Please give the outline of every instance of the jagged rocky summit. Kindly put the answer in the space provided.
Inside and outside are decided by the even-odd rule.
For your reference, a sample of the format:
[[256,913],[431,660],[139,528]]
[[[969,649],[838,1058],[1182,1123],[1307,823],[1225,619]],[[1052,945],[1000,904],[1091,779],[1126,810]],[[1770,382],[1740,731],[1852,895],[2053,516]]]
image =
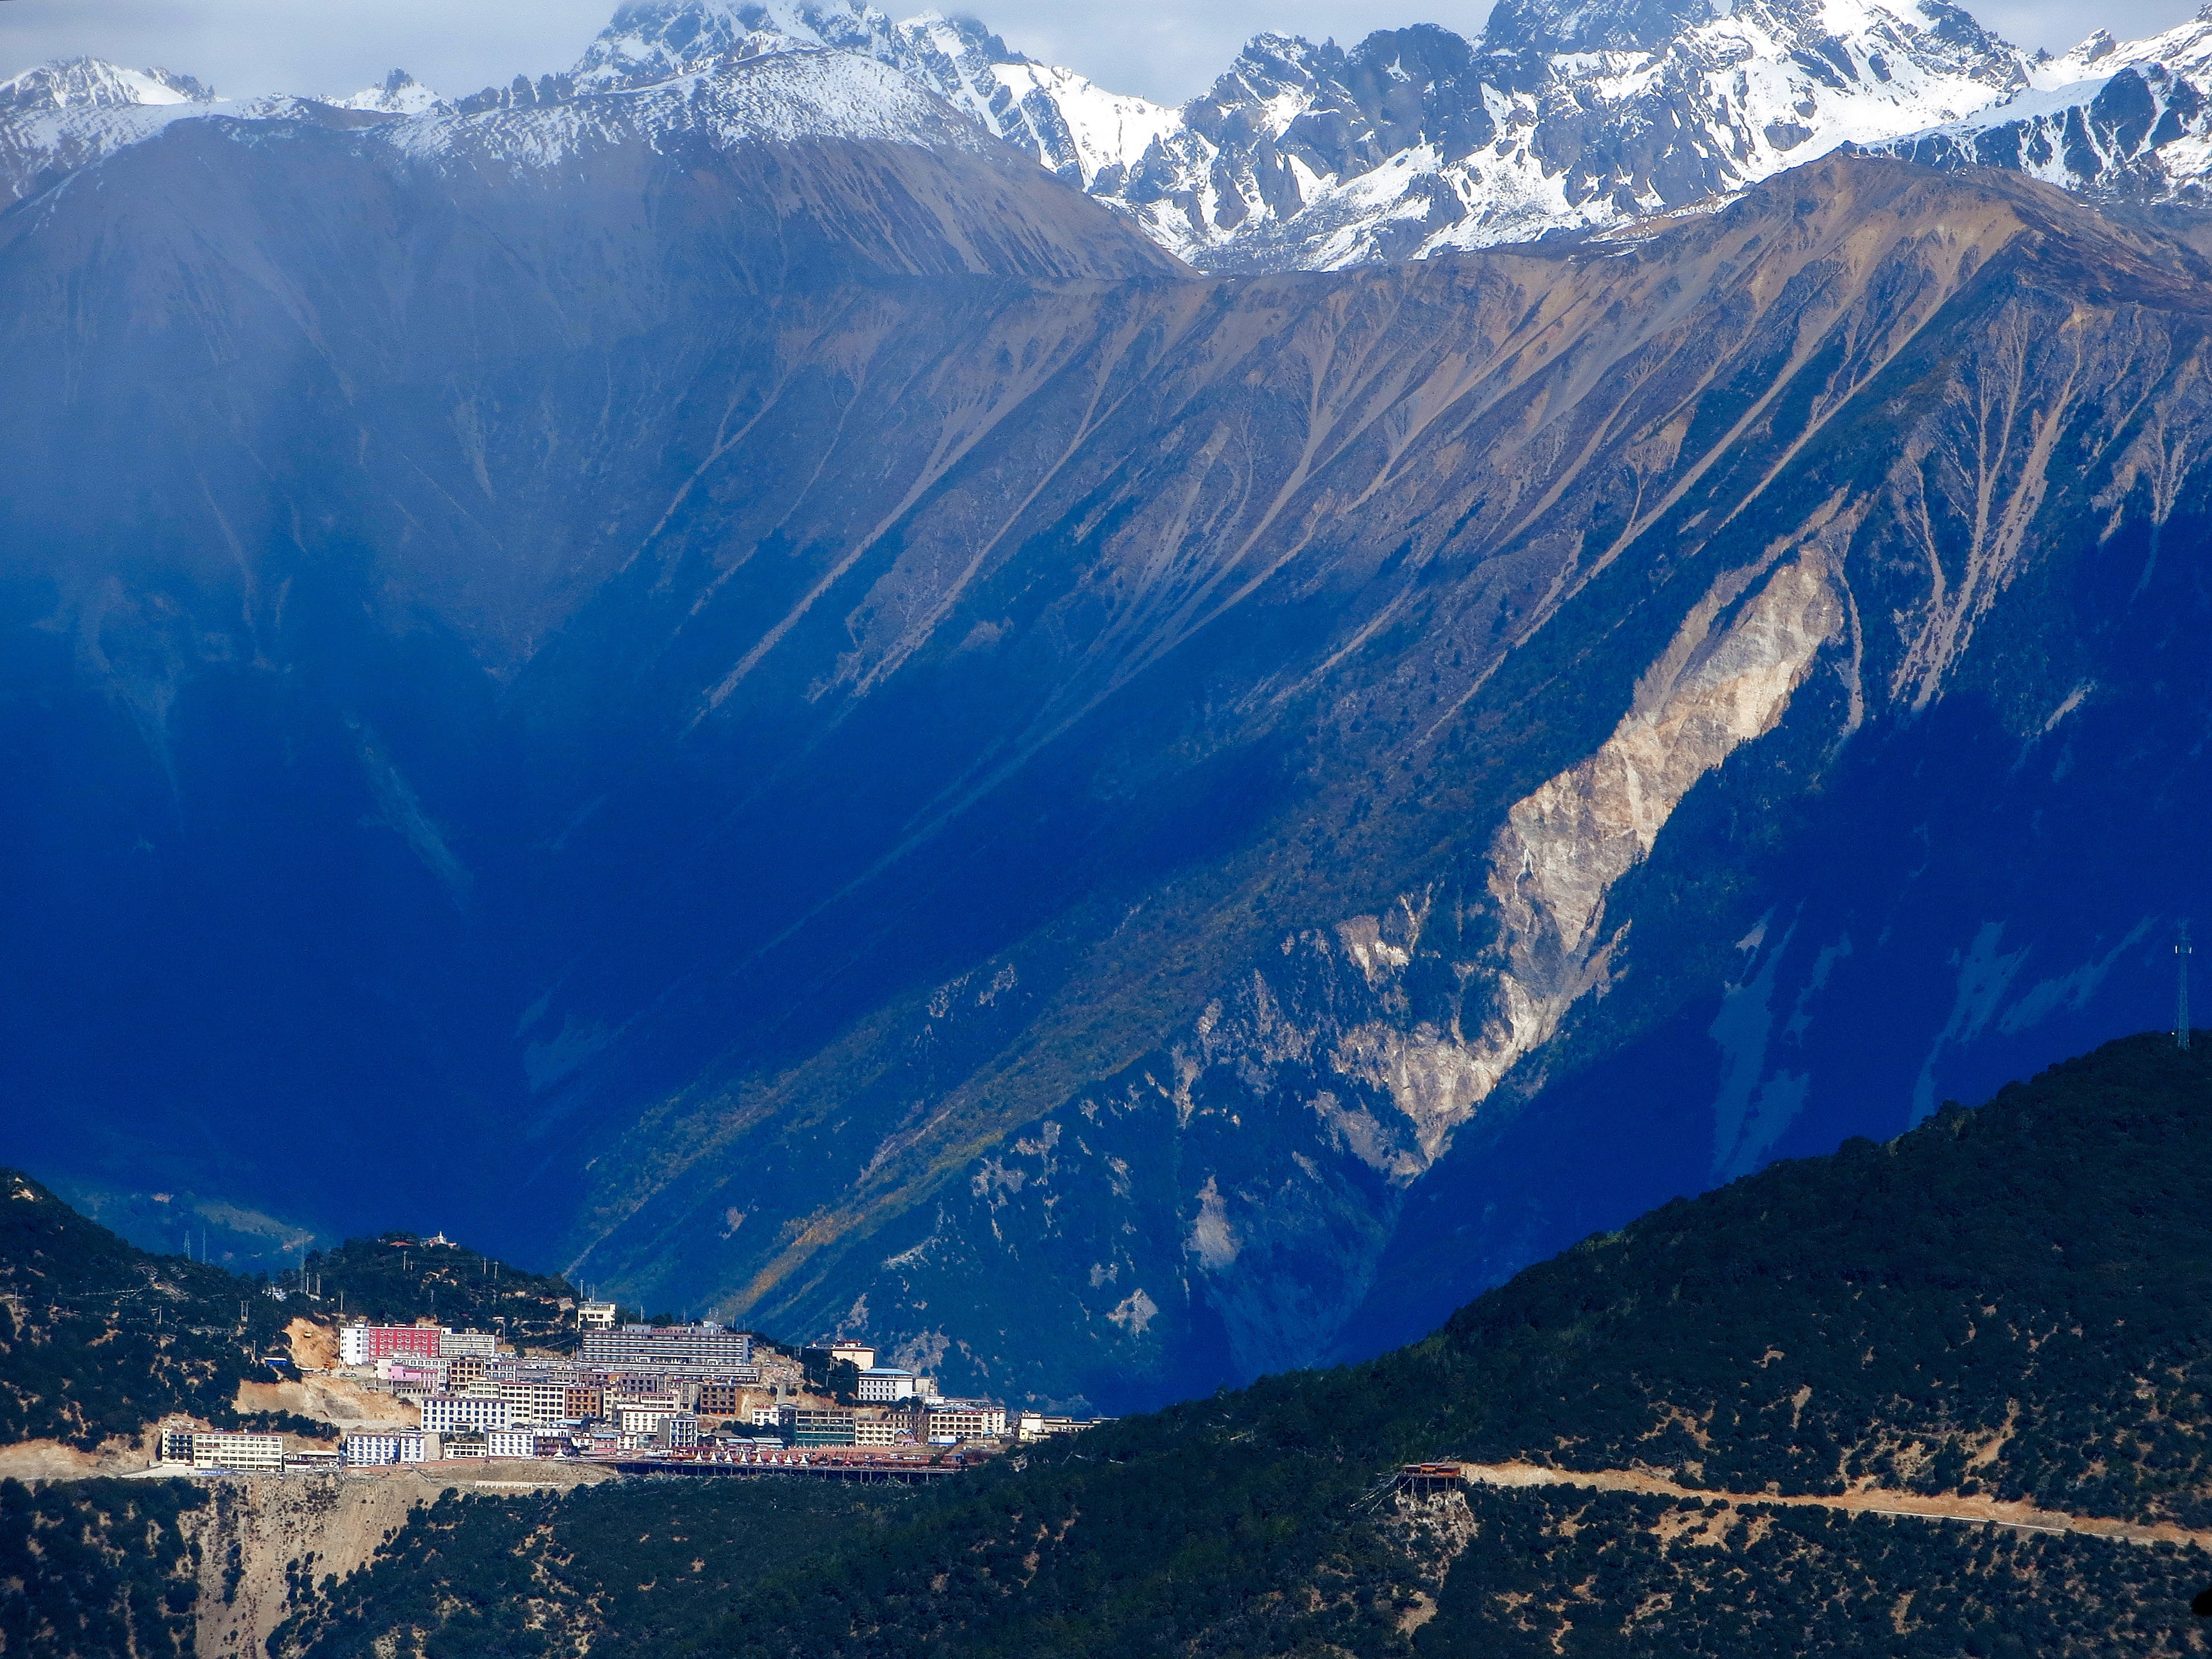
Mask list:
[[897,67],[1067,181],[1129,215],[1163,246],[1202,270],[1336,268],[1611,223],[1711,198],[1846,141],[1875,141],[1974,112],[2029,82],[2033,65],[1954,6],[1748,3],[1718,16],[1707,5],[1579,7],[1506,1],[1474,42],[1432,25],[1376,33],[1350,50],[1279,34],[1258,35],[1209,92],[1177,110],[1103,90],[1069,70],[1030,61],[976,21],[928,14],[900,24],[864,4],[729,4],[726,0],[652,0],[626,6],[572,75],[495,95],[541,97],[664,77],[718,58],[809,45],[862,53]]
[[2040,68],[2036,87],[1968,117],[1900,138],[1881,148],[1919,164],[1949,169],[1990,166],[2014,170],[2104,199],[2203,207],[2212,173],[2212,5],[2180,27],[2143,40],[2122,44],[2101,28],[2073,51]]
[[1348,49],[1282,34],[1257,35],[1210,91],[1177,109],[1102,89],[1070,69],[1033,62],[975,20],[928,13],[899,22],[860,0],[630,0],[570,70],[443,101],[401,71],[350,97],[220,106],[191,78],[93,64],[48,65],[0,88],[0,173],[14,192],[151,132],[180,112],[282,120],[481,114],[675,84],[719,65],[789,51],[829,51],[885,64],[1047,169],[1124,214],[1171,253],[1203,270],[1331,269],[1609,226],[1714,199],[1842,143],[1893,147],[1923,161],[2016,165],[2062,184],[2139,188],[2154,171],[2169,189],[2191,189],[2202,164],[2175,140],[2196,131],[2195,36],[2189,29],[2129,49],[2100,34],[2061,59],[2029,59],[1943,0],[1889,8],[1864,0],[1759,0],[1571,6],[1559,0],[1503,0],[1474,40],[1431,25],[1376,32]]

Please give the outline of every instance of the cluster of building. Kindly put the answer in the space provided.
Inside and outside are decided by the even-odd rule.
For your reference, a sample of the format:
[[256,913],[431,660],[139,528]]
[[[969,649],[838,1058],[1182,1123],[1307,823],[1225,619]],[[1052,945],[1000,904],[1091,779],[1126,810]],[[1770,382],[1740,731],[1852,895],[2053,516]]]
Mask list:
[[[733,1450],[978,1448],[1029,1433],[1032,1437],[1081,1425],[1032,1413],[1012,1419],[999,1401],[943,1398],[932,1378],[886,1364],[865,1343],[839,1342],[792,1356],[714,1323],[616,1326],[598,1305],[586,1304],[579,1355],[574,1359],[516,1357],[484,1335],[430,1326],[348,1326],[340,1334],[341,1364],[368,1370],[399,1400],[416,1407],[418,1426],[348,1436],[343,1455],[348,1465],[410,1463],[456,1457],[631,1456]],[[835,1375],[848,1398],[841,1403],[823,1382]]]
[[188,1423],[171,1421],[160,1425],[156,1454],[159,1462],[207,1470],[221,1469],[251,1473],[279,1472],[287,1468],[332,1468],[342,1462],[339,1450],[288,1445],[281,1434],[205,1431]]
[[520,1355],[489,1334],[422,1322],[408,1325],[346,1324],[338,1334],[339,1370],[415,1409],[415,1424],[349,1433],[337,1451],[287,1451],[282,1436],[209,1432],[187,1425],[163,1428],[161,1461],[203,1468],[273,1470],[304,1465],[389,1466],[464,1458],[708,1457],[785,1462],[788,1455],[927,1456],[946,1448],[972,1452],[1091,1426],[1070,1419],[1008,1411],[997,1401],[943,1398],[932,1378],[884,1364],[868,1345],[843,1340],[791,1354],[717,1324],[616,1325],[611,1304],[586,1304],[580,1310],[580,1351],[574,1358]]

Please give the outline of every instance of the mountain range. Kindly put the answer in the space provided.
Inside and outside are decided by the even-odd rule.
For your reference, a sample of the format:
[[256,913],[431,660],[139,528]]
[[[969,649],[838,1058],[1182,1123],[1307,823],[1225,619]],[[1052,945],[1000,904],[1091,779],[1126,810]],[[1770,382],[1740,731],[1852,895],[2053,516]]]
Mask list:
[[2204,188],[2205,21],[2127,45],[2100,30],[2063,57],[2021,52],[1944,0],[1891,9],[1868,0],[1753,0],[1718,9],[1705,0],[1593,8],[1545,0],[1502,0],[1474,40],[1431,25],[1376,31],[1350,49],[1290,35],[1256,35],[1209,91],[1178,108],[1106,91],[1073,70],[1028,58],[972,17],[925,13],[900,23],[860,0],[629,0],[570,70],[443,100],[404,72],[348,97],[258,99],[228,107],[192,76],[83,60],[46,65],[0,85],[0,183],[10,196],[188,114],[295,122],[532,107],[673,82],[717,64],[787,51],[835,50],[890,66],[1056,176],[1108,204],[1179,258],[1212,272],[1334,269],[1626,223],[1717,198],[1843,143],[1890,149],[1932,166],[2000,165],[2099,193],[2194,202]]
[[[1420,29],[1336,48],[1263,40],[1206,100],[1163,112],[1024,62],[969,24],[716,5],[627,7],[569,74],[443,100],[397,74],[361,95],[224,105],[184,76],[63,64],[0,90],[0,757],[7,1158],[149,1243],[182,1212],[241,1260],[372,1225],[447,1226],[639,1304],[871,1340],[957,1388],[1115,1410],[1407,1340],[1528,1262],[1671,1196],[1911,1120],[2166,1007],[2203,815],[2207,264],[2192,246],[2185,143],[2124,112],[2138,84],[2180,109],[2184,48],[2029,61],[1954,11],[1501,11],[1479,43]],[[2164,169],[2070,168],[2059,188],[1984,146],[2032,114]]]

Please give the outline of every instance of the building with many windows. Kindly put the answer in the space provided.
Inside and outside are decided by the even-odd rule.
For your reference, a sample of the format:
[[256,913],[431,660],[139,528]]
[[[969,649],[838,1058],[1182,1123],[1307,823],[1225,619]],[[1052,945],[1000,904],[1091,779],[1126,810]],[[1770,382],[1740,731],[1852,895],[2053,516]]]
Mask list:
[[444,1330],[440,1333],[438,1351],[439,1356],[449,1358],[467,1355],[489,1359],[495,1357],[498,1352],[496,1338],[493,1334],[471,1330],[459,1332]]
[[582,1360],[586,1365],[646,1369],[704,1370],[751,1364],[751,1336],[711,1323],[663,1327],[633,1324],[606,1331],[586,1329],[582,1335]]
[[513,1426],[513,1408],[507,1401],[489,1395],[430,1395],[420,1401],[422,1429],[447,1435],[465,1429],[482,1431]]
[[715,1380],[700,1382],[696,1388],[693,1406],[702,1417],[735,1417],[743,1414],[746,1409],[748,1384],[734,1380]]
[[342,1327],[339,1334],[339,1357],[342,1364],[351,1365],[373,1364],[380,1360],[405,1353],[432,1360],[441,1357],[441,1338],[450,1334],[434,1324],[380,1326],[361,1322]]
[[282,1435],[225,1432],[196,1432],[192,1435],[191,1465],[196,1469],[222,1469],[247,1471],[281,1471],[284,1462],[283,1440]]
[[495,1383],[498,1396],[511,1407],[513,1425],[552,1425],[576,1415],[588,1415],[592,1413],[572,1413],[568,1409],[571,1388],[565,1380],[531,1379]]
[[1017,1438],[1024,1443],[1042,1440],[1056,1435],[1079,1432],[1112,1420],[1111,1419],[1079,1419],[1029,1411],[1019,1413],[1014,1425]]
[[855,1388],[856,1399],[867,1403],[884,1403],[916,1397],[920,1380],[909,1370],[890,1367],[876,1367],[860,1370]]
[[596,1384],[570,1382],[566,1387],[562,1416],[564,1420],[583,1421],[603,1416],[605,1395],[602,1388]]
[[534,1425],[519,1425],[507,1428],[489,1430],[485,1433],[485,1455],[493,1458],[548,1458],[563,1455],[571,1449],[567,1436],[556,1434]]
[[404,1429],[393,1431],[369,1431],[349,1434],[343,1439],[341,1449],[343,1462],[349,1467],[375,1467],[435,1462],[442,1456],[438,1433]]
[[956,1443],[963,1441],[1001,1438],[1006,1431],[1006,1419],[1004,1407],[992,1402],[946,1401],[932,1407],[926,1414],[925,1422],[928,1439],[933,1443]]
[[791,1425],[791,1444],[795,1447],[852,1446],[857,1443],[856,1413],[848,1410],[801,1408],[793,1411]]

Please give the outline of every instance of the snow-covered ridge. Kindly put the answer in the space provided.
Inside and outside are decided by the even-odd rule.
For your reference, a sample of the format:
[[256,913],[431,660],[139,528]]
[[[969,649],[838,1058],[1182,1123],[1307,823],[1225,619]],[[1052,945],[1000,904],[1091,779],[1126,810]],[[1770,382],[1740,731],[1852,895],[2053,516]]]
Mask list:
[[[2074,187],[2172,194],[2198,191],[2212,168],[2212,21],[2126,46],[2100,33],[2061,58],[2027,58],[1944,0],[1738,0],[1720,15],[1708,0],[1503,0],[1477,40],[1426,26],[1375,33],[1349,50],[1284,34],[1256,35],[1210,92],[1176,109],[1101,88],[1071,70],[1033,62],[975,20],[928,12],[898,22],[866,0],[627,0],[570,70],[445,100],[396,70],[381,85],[310,105],[408,126],[390,137],[416,155],[453,143],[522,160],[652,128],[741,137],[859,136],[927,145],[958,141],[944,106],[1129,218],[1170,252],[1211,270],[1334,268],[1624,224],[1716,199],[1846,143],[1943,165],[2012,165]],[[146,137],[182,114],[296,120],[308,106],[291,99],[223,106],[191,77],[76,59],[0,82],[0,200]],[[784,57],[815,60],[805,70],[753,76],[744,66]]]
[[97,161],[118,148],[141,142],[176,119],[234,111],[233,106],[217,104],[213,91],[192,77],[160,68],[132,69],[82,58],[51,62],[0,82],[0,205],[28,193],[40,184]]
[[2038,65],[2033,88],[1962,118],[1936,124],[1878,147],[1924,165],[1950,169],[1971,166],[2002,167],[2089,194],[2205,205],[2212,191],[2212,3],[2188,22],[2145,40],[2120,44],[2101,29],[2068,54]]
[[1285,34],[1257,35],[1211,92],[1177,110],[1107,91],[1068,70],[1033,63],[975,21],[930,13],[900,22],[859,0],[643,0],[625,6],[568,78],[575,88],[635,84],[715,59],[813,46],[864,54],[900,70],[1055,173],[1133,218],[1153,239],[1193,263],[1219,269],[1342,266],[1613,224],[1723,194],[1845,143],[1872,145],[1980,110],[2033,82],[2038,65],[1942,0],[1890,7],[1867,0],[1745,0],[1720,16],[1703,0],[1658,15],[1616,1],[1508,0],[1477,41],[1431,26],[1376,33],[1349,52]]
[[720,64],[637,87],[615,87],[527,106],[477,111],[442,105],[417,118],[387,124],[372,136],[420,161],[456,159],[543,170],[585,151],[641,140],[656,147],[675,135],[706,134],[719,145],[823,139],[889,142],[983,152],[992,143],[988,136],[949,112],[908,77],[872,59],[836,51],[798,48]]
[[88,57],[51,62],[0,82],[0,112],[23,114],[146,106],[165,106],[213,103],[216,93],[193,77],[160,68],[128,69]]

